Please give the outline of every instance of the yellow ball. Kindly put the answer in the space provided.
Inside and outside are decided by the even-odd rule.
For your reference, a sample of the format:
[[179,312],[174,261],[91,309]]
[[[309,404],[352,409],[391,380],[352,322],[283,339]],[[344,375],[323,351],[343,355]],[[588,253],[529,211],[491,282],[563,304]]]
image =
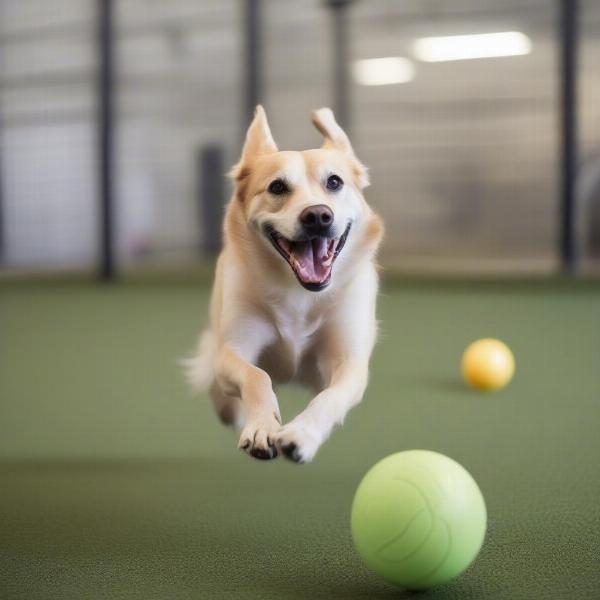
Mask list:
[[498,340],[490,338],[484,338],[476,341],[469,345],[462,356],[462,374],[467,383],[477,389],[490,391],[500,389],[509,383],[513,376],[515,368],[514,356],[506,344]]

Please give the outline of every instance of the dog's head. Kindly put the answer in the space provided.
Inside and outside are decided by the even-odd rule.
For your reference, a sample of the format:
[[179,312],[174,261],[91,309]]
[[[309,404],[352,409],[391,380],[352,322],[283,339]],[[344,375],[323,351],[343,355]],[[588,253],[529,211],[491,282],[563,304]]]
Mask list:
[[[263,108],[258,106],[253,121],[249,127],[241,159],[231,172],[236,186],[234,202],[239,203],[247,226],[257,239],[288,272],[293,272],[302,286],[310,291],[321,291],[331,283],[334,263],[343,254],[349,255],[362,249],[372,254],[381,236],[381,226],[378,218],[373,230],[375,218],[361,192],[369,184],[366,169],[356,157],[347,136],[337,123],[331,110],[323,107],[312,114],[312,122],[325,138],[322,148],[299,152],[293,151],[279,151],[273,139]],[[373,238],[374,244],[365,244],[365,236]]]

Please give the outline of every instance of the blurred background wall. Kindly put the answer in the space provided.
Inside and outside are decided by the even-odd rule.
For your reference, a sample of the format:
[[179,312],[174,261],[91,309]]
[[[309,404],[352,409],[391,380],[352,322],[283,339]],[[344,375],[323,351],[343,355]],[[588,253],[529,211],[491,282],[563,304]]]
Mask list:
[[[344,9],[348,55],[344,66],[350,77],[346,95],[347,125],[359,157],[371,168],[372,182],[367,197],[385,219],[388,233],[380,261],[390,269],[552,272],[559,268],[561,186],[560,123],[560,24],[558,0],[356,0]],[[206,260],[223,202],[230,189],[221,176],[236,159],[249,116],[247,109],[247,17],[250,0],[114,0],[114,126],[113,179],[115,250],[119,271],[189,267]],[[99,252],[99,165],[98,124],[99,90],[98,13],[102,3],[95,0],[0,0],[0,192],[2,244],[0,270],[96,270]],[[335,51],[333,7],[323,1],[261,0],[259,13],[260,99],[265,105],[280,148],[304,149],[321,143],[308,118],[312,108],[335,104]],[[600,3],[592,0],[579,1],[579,67],[577,75],[579,138],[576,191],[576,242],[582,270],[598,270],[600,250]],[[462,60],[434,59],[418,52],[419,39],[518,31],[525,43],[515,55]],[[360,60],[395,57],[396,81],[372,82],[377,65]]]

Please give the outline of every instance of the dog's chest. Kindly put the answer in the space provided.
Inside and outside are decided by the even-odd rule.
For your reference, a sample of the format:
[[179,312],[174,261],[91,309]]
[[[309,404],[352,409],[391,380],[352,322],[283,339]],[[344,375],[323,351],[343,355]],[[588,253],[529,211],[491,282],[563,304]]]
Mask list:
[[284,345],[288,348],[288,352],[298,359],[306,348],[322,324],[322,318],[320,317],[310,319],[307,317],[297,319],[278,322],[277,327],[280,334],[280,339]]
[[275,325],[279,335],[276,341],[268,351],[268,356],[263,357],[268,359],[267,371],[278,380],[283,381],[292,379],[296,373],[306,350],[312,345],[319,330],[323,323],[323,315],[310,315],[307,311],[298,310],[294,311],[281,311],[275,315]]

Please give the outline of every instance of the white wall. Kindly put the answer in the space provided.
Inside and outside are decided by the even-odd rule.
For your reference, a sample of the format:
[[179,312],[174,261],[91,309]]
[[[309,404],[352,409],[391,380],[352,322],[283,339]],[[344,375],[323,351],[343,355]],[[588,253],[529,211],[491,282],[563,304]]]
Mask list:
[[96,209],[94,128],[92,119],[94,99],[93,81],[94,59],[92,34],[93,0],[61,0],[50,3],[40,0],[0,1],[0,152],[2,167],[6,263],[11,267],[81,267],[93,264],[97,246],[95,220]]
[[[411,41],[421,36],[513,30],[524,31],[534,42],[529,56],[431,64],[418,63],[414,82],[386,87],[352,87],[351,133],[356,150],[371,170],[372,183],[367,196],[386,221],[388,233],[381,261],[400,266],[418,258],[440,266],[449,261],[473,261],[488,268],[504,261],[516,270],[523,264],[552,268],[556,260],[558,221],[558,93],[555,0],[456,0],[452,2],[412,0],[361,0],[351,8],[350,36],[353,59],[393,55],[410,56]],[[188,262],[197,256],[200,234],[198,224],[196,153],[204,144],[222,144],[228,166],[236,160],[240,149],[243,99],[242,17],[238,0],[117,0],[118,122],[117,156],[118,244],[121,260],[128,265]],[[95,104],[94,0],[0,0],[0,88],[1,142],[9,264],[23,266],[91,266],[96,253]],[[332,103],[331,21],[323,1],[264,0],[264,62],[265,100],[274,135],[282,148],[303,149],[320,143],[308,120],[311,109]],[[600,87],[598,83],[600,4],[584,1],[581,86],[583,160],[599,152]]]

